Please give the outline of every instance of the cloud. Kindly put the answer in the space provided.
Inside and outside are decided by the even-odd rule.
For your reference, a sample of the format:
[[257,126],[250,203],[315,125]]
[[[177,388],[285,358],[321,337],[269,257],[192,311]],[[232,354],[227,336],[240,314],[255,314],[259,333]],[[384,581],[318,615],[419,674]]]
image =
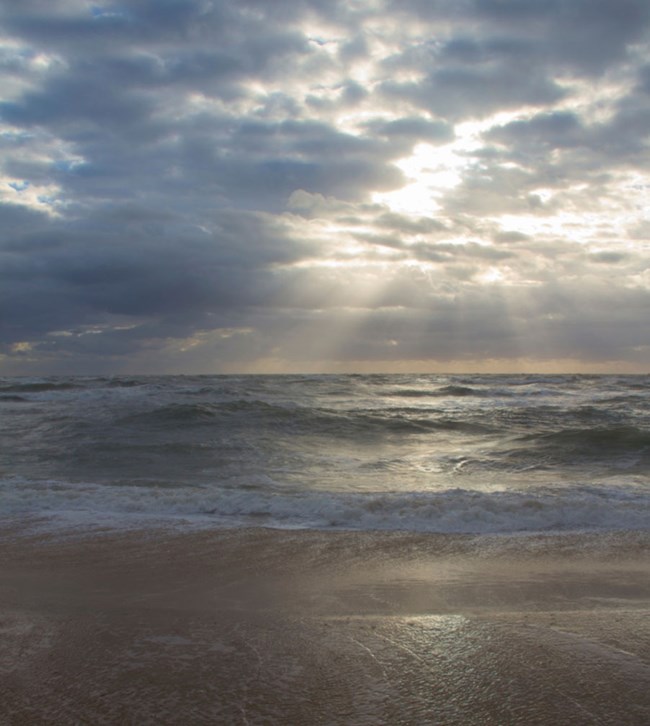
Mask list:
[[643,346],[650,305],[648,222],[650,86],[650,10],[644,0],[417,0],[362,2],[231,0],[24,1],[0,9],[4,33],[0,62],[4,79],[0,111],[0,371],[250,370],[271,359],[277,367],[344,367],[347,361],[393,361],[397,367],[429,359],[462,367],[462,361],[566,358],[643,366],[650,362]]
[[650,11],[644,0],[549,0],[531,0],[521,3],[516,0],[476,0],[477,19],[516,31],[518,37],[525,37],[533,44],[533,54],[549,63],[588,74],[598,74],[604,72],[612,63],[625,57],[631,44],[642,39],[650,21]]
[[399,141],[403,139],[412,144],[416,142],[439,143],[447,143],[453,139],[453,127],[445,122],[435,121],[420,117],[405,117],[390,121],[373,120],[364,125],[367,129],[394,141]]
[[528,69],[504,59],[498,62],[469,68],[465,64],[446,65],[426,75],[424,79],[416,82],[401,82],[385,81],[380,88],[389,99],[403,100],[446,119],[457,121],[463,118],[481,118],[500,109],[510,109],[525,105],[545,106],[562,99],[564,93],[560,86],[534,69]]
[[566,111],[557,111],[537,115],[527,120],[517,120],[504,125],[492,128],[486,135],[486,139],[492,139],[508,145],[519,144],[530,146],[543,146],[545,151],[561,148],[577,146],[585,142],[585,129],[579,117],[574,113]]

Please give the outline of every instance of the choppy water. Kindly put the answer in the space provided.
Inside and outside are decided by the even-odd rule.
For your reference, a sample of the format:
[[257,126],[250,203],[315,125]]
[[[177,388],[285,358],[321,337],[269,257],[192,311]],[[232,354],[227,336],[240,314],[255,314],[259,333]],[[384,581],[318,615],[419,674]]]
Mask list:
[[490,533],[650,528],[650,376],[479,376],[343,375],[335,376],[195,376],[84,378],[0,378],[0,512],[6,517],[42,515],[70,523],[95,524],[171,520],[203,525],[338,528]]

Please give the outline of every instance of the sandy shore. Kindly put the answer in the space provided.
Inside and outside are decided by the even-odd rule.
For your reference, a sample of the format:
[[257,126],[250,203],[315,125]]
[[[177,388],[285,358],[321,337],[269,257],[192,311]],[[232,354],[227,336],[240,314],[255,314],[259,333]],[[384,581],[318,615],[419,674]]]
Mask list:
[[418,724],[573,724],[650,724],[650,551],[647,535],[515,539],[358,533],[280,532],[260,529],[196,533],[150,532],[63,537],[28,535],[19,528],[0,532],[0,724]]

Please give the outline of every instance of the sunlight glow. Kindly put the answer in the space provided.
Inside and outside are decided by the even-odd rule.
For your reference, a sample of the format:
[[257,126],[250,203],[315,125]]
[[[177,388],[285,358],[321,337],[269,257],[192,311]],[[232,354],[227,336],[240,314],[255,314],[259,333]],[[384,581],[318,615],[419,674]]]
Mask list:
[[504,275],[502,271],[495,267],[490,267],[487,271],[479,275],[475,279],[480,282],[488,284],[500,282],[504,280]]
[[402,214],[424,216],[430,215],[440,209],[439,199],[445,194],[462,183],[464,172],[470,164],[469,153],[482,145],[480,135],[491,127],[509,122],[518,116],[513,113],[500,113],[479,122],[467,122],[456,125],[454,130],[455,139],[450,143],[438,146],[427,143],[420,143],[415,146],[410,156],[399,160],[396,165],[409,178],[409,183],[400,189],[389,192],[375,193],[372,197],[373,202],[385,204],[393,211]]
[[440,207],[436,197],[458,185],[462,180],[461,170],[466,164],[466,160],[457,154],[456,143],[438,147],[422,142],[415,147],[411,156],[401,160],[395,164],[412,181],[397,191],[375,193],[372,197],[374,203],[384,204],[393,211],[404,214],[425,216],[436,212]]

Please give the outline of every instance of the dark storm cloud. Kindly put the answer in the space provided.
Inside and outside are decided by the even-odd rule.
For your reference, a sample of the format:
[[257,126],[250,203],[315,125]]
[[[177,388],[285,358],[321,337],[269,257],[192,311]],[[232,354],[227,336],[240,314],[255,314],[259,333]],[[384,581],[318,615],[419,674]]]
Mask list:
[[[486,140],[500,142],[504,147],[504,155],[512,159],[530,157],[536,154],[547,154],[551,151],[574,149],[573,156],[568,156],[567,167],[576,169],[577,173],[582,173],[590,155],[594,163],[607,163],[610,167],[618,163],[634,163],[632,156],[645,151],[645,143],[650,134],[650,101],[633,92],[620,100],[614,107],[614,114],[605,122],[585,124],[576,113],[563,111],[538,114],[526,120],[520,120],[492,128],[485,136]],[[582,168],[577,162],[576,153],[581,153],[583,162]],[[646,159],[639,159],[642,165]]]
[[[0,116],[0,366],[13,372],[144,368],[150,370],[212,369],[215,361],[244,362],[276,356],[298,361],[338,357],[351,360],[470,359],[527,355],[637,360],[650,310],[646,219],[628,193],[642,190],[649,162],[650,84],[648,41],[650,7],[645,0],[409,0],[372,3],[322,0],[129,0],[22,0],[1,5],[0,69],[4,79]],[[429,165],[456,163],[438,191],[419,195],[424,209],[406,212],[373,196],[419,182],[407,165],[395,165],[422,145],[440,152]],[[619,213],[624,226],[600,221],[580,243],[556,229],[561,213],[600,215],[604,208]],[[490,122],[466,144],[464,121]],[[638,174],[623,191],[619,179]],[[537,219],[537,229],[516,222]]]
[[515,60],[506,57],[496,62],[483,65],[447,64],[444,57],[438,69],[426,75],[424,79],[416,82],[402,82],[386,81],[381,87],[384,94],[390,99],[402,99],[442,117],[453,120],[480,117],[500,109],[509,109],[524,105],[546,105],[559,100],[565,95],[562,89],[538,69],[525,67]]
[[[479,117],[496,111],[524,105],[546,107],[565,98],[567,91],[557,80],[578,75],[596,76],[607,71],[613,63],[624,59],[632,44],[643,39],[650,22],[650,6],[643,0],[546,0],[522,2],[518,0],[476,0],[474,4],[460,3],[458,12],[464,19],[462,31],[444,31],[431,38],[423,37],[420,44],[409,47],[385,61],[388,70],[409,69],[423,71],[421,80],[407,82],[385,81],[381,88],[389,97],[401,98],[446,118]],[[402,7],[407,10],[415,6],[419,13],[434,20],[439,14],[439,6],[407,2]]]
[[560,64],[588,73],[601,73],[611,63],[624,57],[630,44],[641,39],[650,19],[650,8],[644,0],[532,0],[526,3],[515,0],[476,0],[477,18],[486,20],[501,28],[508,28],[529,40],[533,45],[535,54],[555,64]]
[[150,317],[173,319],[183,317],[187,334],[202,322],[205,313],[264,304],[274,289],[273,279],[261,274],[269,265],[292,262],[305,254],[305,243],[292,241],[280,227],[257,214],[225,212],[216,220],[212,234],[173,226],[163,216],[136,209],[116,209],[109,215],[100,215],[77,224],[45,224],[35,215],[27,215],[1,205],[2,219],[31,222],[20,229],[17,224],[0,251],[2,285],[2,339],[9,343],[54,330],[73,328],[115,316],[127,316],[137,320]]
[[585,142],[585,129],[576,113],[562,111],[540,114],[527,121],[517,121],[495,128],[486,134],[486,138],[499,141],[509,146],[513,144],[521,144],[529,148],[533,148],[541,146],[547,151],[552,149],[576,146]]
[[[161,47],[170,49],[176,57],[182,57],[191,52],[191,47],[184,45],[184,41],[213,44],[217,41],[227,48],[232,48],[234,55],[262,60],[267,52],[285,45],[288,34],[281,19],[282,4],[246,2],[236,4],[222,0],[131,0],[127,3],[103,2],[91,3],[60,0],[26,0],[20,3],[4,4],[2,16],[4,25],[19,37],[38,42],[40,47],[70,51],[85,50],[104,51],[108,49]],[[250,31],[262,31],[271,14],[279,19],[262,33],[256,33],[243,44],[241,34]],[[309,4],[297,2],[292,4],[292,19],[299,17]],[[248,12],[256,8],[260,13]]]
[[86,74],[80,73],[73,77],[54,79],[45,90],[25,94],[19,102],[5,102],[0,105],[0,118],[17,127],[47,126],[53,130],[63,127],[64,136],[74,139],[88,124],[101,129],[131,129],[140,122],[149,126],[149,118],[153,110],[152,104],[142,97],[106,79],[99,85],[95,73]]

